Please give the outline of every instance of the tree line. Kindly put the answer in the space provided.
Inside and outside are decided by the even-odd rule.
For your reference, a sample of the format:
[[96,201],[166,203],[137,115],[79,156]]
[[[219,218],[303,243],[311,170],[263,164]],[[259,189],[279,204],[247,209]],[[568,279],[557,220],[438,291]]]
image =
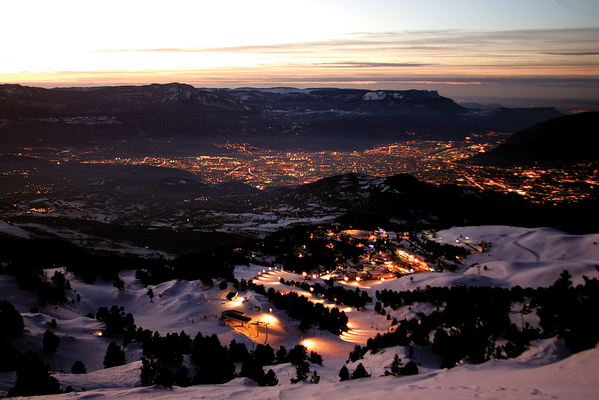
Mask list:
[[329,287],[326,287],[317,283],[313,284],[305,281],[287,281],[281,277],[279,281],[282,284],[293,287],[297,287],[307,291],[311,291],[314,295],[319,296],[337,304],[344,304],[348,306],[356,307],[358,310],[365,307],[367,302],[372,302],[372,299],[366,291],[361,291],[357,286],[354,290],[346,289],[339,285],[335,286],[333,278],[325,281]]
[[[595,278],[583,277],[584,283],[573,287],[569,271],[563,271],[558,280],[550,287],[505,289],[490,287],[428,287],[423,290],[399,292],[384,290],[375,294],[383,306],[395,308],[425,301],[439,307],[429,315],[419,314],[419,318],[399,321],[394,330],[369,339],[364,347],[357,347],[350,355],[353,361],[361,358],[367,351],[376,352],[383,348],[397,346],[408,346],[412,343],[422,346],[431,345],[432,350],[442,358],[441,367],[451,368],[466,357],[477,362],[485,362],[492,358],[500,359],[517,357],[530,346],[532,340],[555,337],[561,338],[572,352],[577,352],[595,347],[599,340],[599,331],[593,328],[594,321],[599,317],[599,281]],[[535,311],[539,318],[539,330],[523,322],[523,315]],[[521,317],[519,326],[509,318],[515,307]],[[434,332],[432,343],[430,339],[430,332]]]
[[300,330],[306,331],[313,326],[317,326],[322,330],[327,330],[335,335],[339,335],[343,332],[348,330],[347,324],[349,319],[344,312],[335,307],[331,309],[327,308],[323,304],[311,302],[306,296],[301,296],[292,291],[286,294],[279,292],[272,288],[266,291],[264,285],[257,285],[251,281],[248,284],[249,288],[257,293],[264,295],[274,306],[281,310],[285,310],[290,317],[300,321]]

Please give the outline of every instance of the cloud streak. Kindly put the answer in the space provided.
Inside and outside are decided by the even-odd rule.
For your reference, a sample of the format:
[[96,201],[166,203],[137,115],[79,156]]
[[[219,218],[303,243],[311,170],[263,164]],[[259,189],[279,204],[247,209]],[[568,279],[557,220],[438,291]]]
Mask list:
[[[253,54],[290,52],[309,52],[323,50],[395,50],[433,50],[451,49],[472,46],[484,46],[479,50],[484,53],[489,47],[504,47],[516,50],[522,47],[528,48],[543,47],[582,46],[594,50],[599,42],[599,28],[583,29],[512,30],[508,31],[477,31],[453,30],[388,32],[384,33],[357,33],[349,35],[342,39],[332,40],[237,46],[193,48],[149,48],[109,49],[99,50],[95,53],[218,53]],[[593,50],[581,53],[594,53]],[[473,48],[469,50],[474,52],[478,50]]]
[[215,61],[207,67],[229,66],[242,68],[261,67],[285,67],[295,70],[288,73],[299,73],[300,67],[311,77],[328,70],[338,70],[340,75],[353,73],[352,78],[358,78],[370,71],[384,71],[388,75],[400,69],[410,76],[424,72],[431,76],[439,75],[514,76],[530,75],[553,76],[599,75],[596,67],[599,44],[599,28],[583,29],[559,29],[492,31],[446,30],[411,31],[348,34],[334,40],[304,41],[243,46],[186,48],[105,49],[95,53],[97,57],[124,54],[162,57],[159,62],[166,62],[170,59],[183,59],[187,65],[201,64],[203,68],[209,59]]
[[423,67],[432,65],[434,64],[420,63],[396,63],[374,62],[353,62],[347,61],[345,62],[317,63],[312,65],[329,68],[390,68],[388,67],[406,68]]
[[547,53],[542,53],[540,54],[550,55],[571,56],[595,56],[599,55],[599,52],[545,52]]

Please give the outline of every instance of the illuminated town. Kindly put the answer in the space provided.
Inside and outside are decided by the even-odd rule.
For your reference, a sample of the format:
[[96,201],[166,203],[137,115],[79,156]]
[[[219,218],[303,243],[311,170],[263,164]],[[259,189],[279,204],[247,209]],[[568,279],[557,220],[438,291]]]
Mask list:
[[[66,150],[60,152],[45,148],[26,148],[23,153],[30,156],[47,158],[54,162],[76,161],[93,164],[146,165],[181,169],[193,173],[206,183],[213,184],[231,181],[238,181],[259,189],[306,184],[325,177],[349,173],[360,173],[379,177],[405,173],[412,175],[423,181],[436,184],[452,184],[507,193],[516,193],[538,203],[550,203],[575,202],[592,198],[599,176],[596,164],[584,163],[564,168],[547,168],[542,166],[512,167],[477,166],[462,162],[469,157],[485,151],[501,142],[501,138],[484,144],[480,138],[467,138],[465,142],[449,141],[414,141],[376,146],[370,149],[358,151],[286,151],[258,148],[242,143],[229,143],[217,145],[224,151],[219,155],[201,155],[194,157],[152,157],[130,158],[106,156],[105,149],[91,149],[77,152]],[[32,181],[22,188],[20,194],[33,193],[52,193],[52,185]],[[28,176],[32,171],[25,168],[2,172],[4,176]]]

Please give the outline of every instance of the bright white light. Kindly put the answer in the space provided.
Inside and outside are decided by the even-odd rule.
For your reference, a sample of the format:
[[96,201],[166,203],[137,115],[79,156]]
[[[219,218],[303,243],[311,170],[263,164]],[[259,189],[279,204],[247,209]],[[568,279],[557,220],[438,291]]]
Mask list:
[[275,317],[269,314],[264,314],[261,319],[265,322],[271,324],[269,323],[273,323],[278,322],[278,319]]

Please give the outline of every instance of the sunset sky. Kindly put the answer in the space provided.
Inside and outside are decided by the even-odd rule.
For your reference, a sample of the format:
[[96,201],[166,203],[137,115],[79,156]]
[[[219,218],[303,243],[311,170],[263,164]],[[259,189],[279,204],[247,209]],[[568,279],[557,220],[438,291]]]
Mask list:
[[368,89],[429,89],[456,100],[480,101],[523,100],[599,100],[599,0],[373,0],[233,1],[227,0],[213,1],[80,1],[8,1],[1,4],[0,82],[49,87],[114,85],[181,82],[199,87],[282,86],[305,87],[356,87]]

